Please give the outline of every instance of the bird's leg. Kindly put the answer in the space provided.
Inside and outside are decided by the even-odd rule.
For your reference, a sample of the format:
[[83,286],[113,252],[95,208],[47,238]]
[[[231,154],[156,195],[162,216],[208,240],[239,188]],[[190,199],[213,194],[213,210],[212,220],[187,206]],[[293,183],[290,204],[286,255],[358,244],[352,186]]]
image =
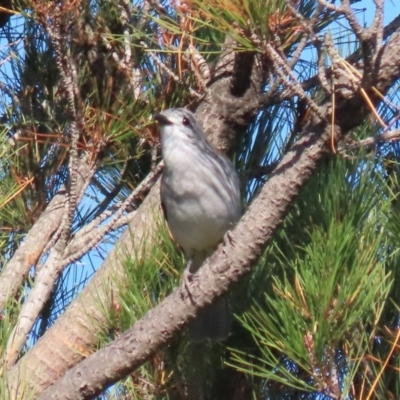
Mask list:
[[193,273],[191,270],[191,268],[193,261],[192,259],[189,259],[185,268],[182,279],[183,279],[183,284],[182,293],[183,297],[185,295],[184,290],[185,290],[192,304],[195,304],[193,297],[191,293],[190,286],[193,280]]

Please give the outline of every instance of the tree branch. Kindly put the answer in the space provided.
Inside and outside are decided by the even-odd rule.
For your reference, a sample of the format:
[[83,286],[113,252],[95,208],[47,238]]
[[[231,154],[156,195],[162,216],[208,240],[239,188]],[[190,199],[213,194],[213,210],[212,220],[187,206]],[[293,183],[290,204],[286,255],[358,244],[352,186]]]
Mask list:
[[19,390],[26,390],[20,387],[19,380],[26,378],[27,385],[32,392],[40,393],[47,387],[53,383],[71,366],[82,360],[87,352],[98,342],[98,336],[104,332],[104,326],[107,326],[107,317],[104,310],[110,310],[118,297],[116,281],[123,279],[124,270],[123,263],[129,254],[137,254],[147,257],[143,247],[146,243],[149,248],[157,243],[157,222],[162,219],[160,211],[159,196],[159,182],[152,189],[140,207],[135,213],[129,228],[125,230],[114,249],[112,250],[103,264],[88,284],[65,312],[37,343],[34,348],[30,349],[24,356],[7,374],[10,391],[10,398],[18,397]]
[[[273,234],[283,220],[289,206],[297,196],[301,188],[317,167],[319,159],[328,151],[330,139],[333,129],[335,138],[340,139],[351,129],[362,122],[369,113],[368,107],[360,107],[364,100],[358,91],[353,97],[338,104],[336,114],[341,116],[334,127],[312,115],[305,126],[300,140],[294,144],[288,153],[283,159],[237,226],[230,234],[230,240],[225,241],[200,269],[191,291],[194,303],[187,298],[182,300],[181,289],[177,289],[118,339],[89,357],[65,374],[58,382],[43,393],[40,399],[86,399],[100,393],[105,388],[128,374],[141,365],[170,340],[175,334],[183,329],[184,324],[194,318],[198,310],[206,306],[229,289],[232,284],[248,273],[271,239]],[[374,85],[385,93],[400,76],[400,55],[395,53],[400,43],[400,33],[397,33],[385,47],[380,66],[383,75]],[[352,113],[346,113],[348,109],[352,110],[358,104],[359,115],[355,120]],[[327,101],[326,108],[331,106]]]
[[[66,311],[27,354],[8,372],[7,376],[12,396],[19,390],[18,381],[26,372],[28,384],[32,391],[40,393],[47,387],[58,379],[70,366],[74,365],[83,358],[83,353],[94,346],[98,341],[99,334],[107,323],[107,318],[102,311],[111,309],[113,302],[119,300],[115,280],[123,275],[122,260],[129,254],[143,254],[142,248],[144,244],[151,246],[157,243],[157,226],[156,221],[162,218],[158,214],[160,209],[159,198],[159,185],[156,184],[135,214],[130,224],[131,232],[128,228],[122,236],[114,249],[89,283]],[[230,48],[226,45],[226,49],[221,55],[219,62],[220,79],[214,81],[208,89],[207,99],[202,100],[197,112],[197,118],[203,123],[203,127],[213,142],[217,145],[228,142],[221,138],[223,133],[229,130],[229,108],[224,102],[224,97],[220,97],[220,93],[228,93],[230,86],[229,72],[232,66],[233,54]],[[235,107],[240,107],[240,102],[245,103],[246,99],[236,99]],[[71,348],[70,343],[74,343],[78,348]],[[227,73],[221,72],[225,67]],[[50,364],[47,360],[53,360]]]
[[[28,335],[45,304],[51,294],[55,282],[63,270],[68,264],[64,259],[64,245],[61,249],[62,253],[60,253],[60,246],[54,245],[51,249],[49,255],[44,264],[37,272],[33,288],[29,293],[25,302],[18,316],[18,320],[10,335],[7,345],[5,356],[7,367],[14,365],[28,337]],[[75,182],[76,182],[75,190],[80,190],[76,192],[76,201],[80,201],[93,172],[89,173],[85,182],[81,186],[79,172],[82,167],[78,164],[76,172]],[[83,164],[83,168],[87,167],[85,157],[81,157],[80,160]],[[65,202],[63,212],[60,216],[60,224],[65,213]]]
[[[58,382],[43,393],[40,399],[67,399],[72,397],[76,399],[85,399],[100,393],[103,389],[138,367],[163,346],[178,332],[183,329],[185,323],[194,318],[197,310],[211,303],[217,296],[227,291],[230,286],[244,275],[249,272],[282,221],[289,205],[297,196],[300,189],[316,168],[318,161],[327,150],[331,130],[329,126],[317,120],[309,124],[301,140],[296,143],[282,161],[238,225],[230,234],[230,240],[219,246],[218,250],[200,269],[191,291],[194,302],[187,298],[183,301],[181,297],[181,288],[177,289],[118,339],[103,349],[90,356],[64,375]],[[341,136],[342,132],[337,130],[336,135]]]
[[[12,298],[18,291],[25,280],[31,267],[37,263],[53,234],[59,227],[65,213],[66,195],[66,189],[61,189],[50,202],[45,210],[30,230],[23,242],[6,266],[0,277],[0,312],[3,312],[8,300]],[[77,191],[81,191],[91,176],[91,171],[85,159],[81,159],[77,177]]]
[[389,132],[373,136],[357,142],[345,144],[343,148],[339,150],[344,153],[353,150],[361,148],[370,148],[376,145],[383,143],[400,140],[400,128]]

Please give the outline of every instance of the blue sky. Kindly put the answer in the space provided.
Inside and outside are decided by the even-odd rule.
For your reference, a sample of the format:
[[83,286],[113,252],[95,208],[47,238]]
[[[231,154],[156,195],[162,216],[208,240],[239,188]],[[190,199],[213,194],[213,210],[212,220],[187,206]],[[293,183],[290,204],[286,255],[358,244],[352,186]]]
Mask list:
[[[353,5],[353,9],[365,9],[365,12],[359,14],[359,18],[360,22],[365,22],[367,26],[370,24],[373,18],[375,10],[375,6],[373,0],[363,0]],[[400,10],[400,5],[395,6],[395,1],[399,3],[399,0],[385,0],[385,6],[384,23],[386,24],[390,22],[399,14]]]

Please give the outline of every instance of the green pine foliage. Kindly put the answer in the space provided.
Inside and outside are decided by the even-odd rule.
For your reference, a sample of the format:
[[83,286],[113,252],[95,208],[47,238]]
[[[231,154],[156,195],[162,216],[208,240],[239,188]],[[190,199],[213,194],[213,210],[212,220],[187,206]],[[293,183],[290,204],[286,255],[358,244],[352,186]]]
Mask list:
[[[232,349],[231,365],[240,370],[262,378],[262,390],[272,398],[281,398],[273,394],[278,386],[304,391],[319,392],[328,396],[338,394],[332,391],[340,388],[343,398],[358,398],[361,388],[354,387],[356,379],[367,391],[373,377],[379,381],[379,370],[384,360],[377,361],[376,349],[387,346],[380,337],[390,322],[382,317],[393,305],[390,294],[396,285],[392,251],[389,238],[392,200],[375,164],[358,159],[355,163],[337,159],[335,163],[322,166],[303,191],[265,257],[265,264],[260,268],[269,278],[254,287],[258,301],[240,319],[244,327],[252,334],[257,350],[257,356],[250,356],[241,348]],[[367,367],[371,370],[371,374],[365,378]],[[274,272],[268,273],[272,265]]]

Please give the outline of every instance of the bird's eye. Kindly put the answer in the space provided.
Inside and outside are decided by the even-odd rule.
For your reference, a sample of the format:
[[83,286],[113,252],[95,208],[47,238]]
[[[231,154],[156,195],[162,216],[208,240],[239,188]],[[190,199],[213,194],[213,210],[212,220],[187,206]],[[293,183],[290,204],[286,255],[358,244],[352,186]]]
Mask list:
[[186,117],[184,117],[182,121],[183,125],[186,126],[190,126],[190,122],[188,118]]

